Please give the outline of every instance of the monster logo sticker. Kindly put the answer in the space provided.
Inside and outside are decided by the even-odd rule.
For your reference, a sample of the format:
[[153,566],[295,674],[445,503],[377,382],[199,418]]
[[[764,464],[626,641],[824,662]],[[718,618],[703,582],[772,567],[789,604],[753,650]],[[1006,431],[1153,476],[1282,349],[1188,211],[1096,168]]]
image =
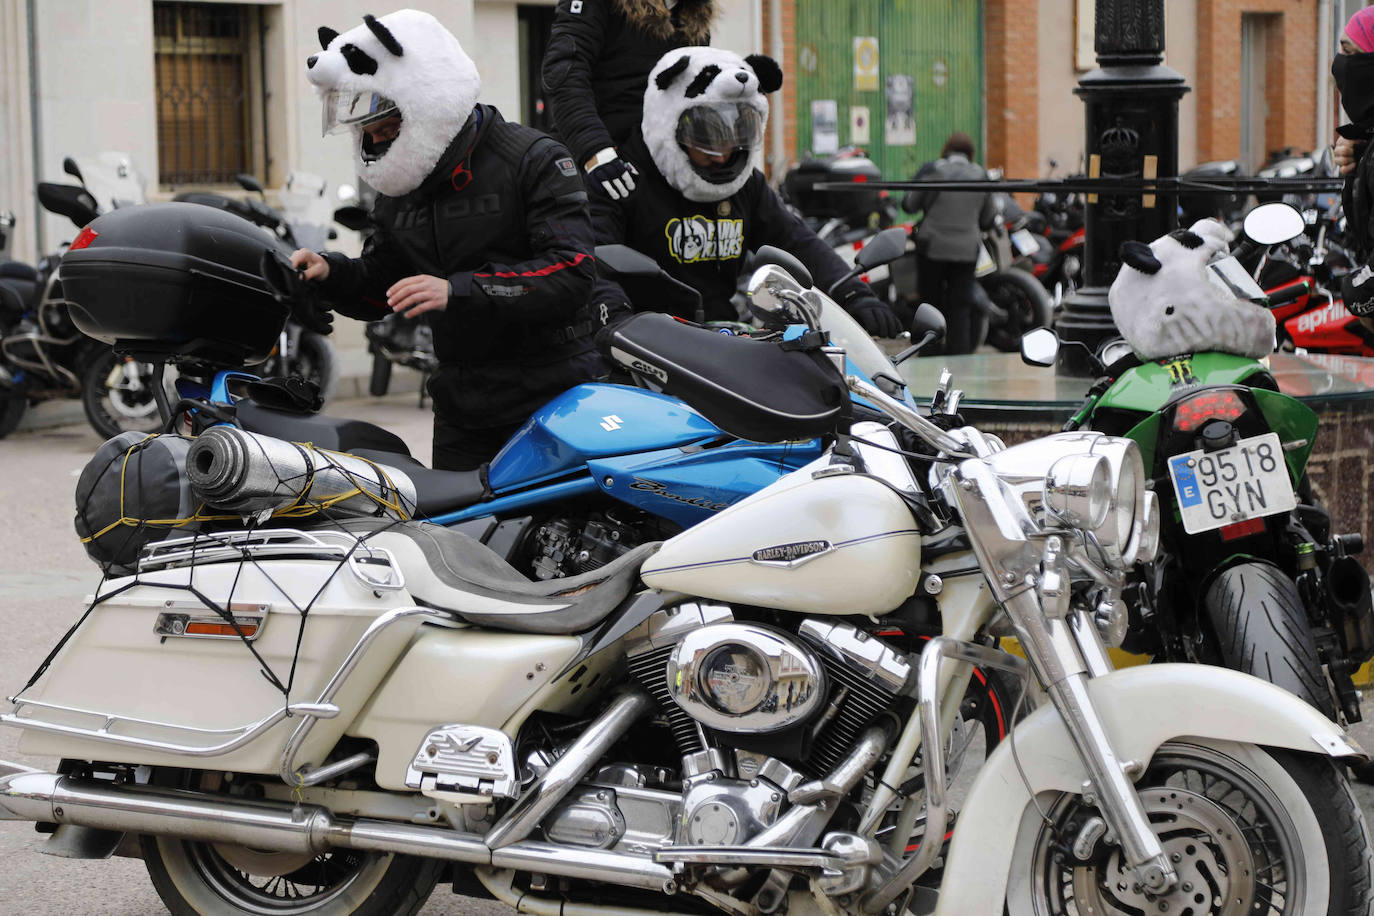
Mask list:
[[1168,371],[1171,387],[1177,387],[1193,385],[1197,384],[1197,380],[1192,370],[1191,363],[1191,354],[1167,360],[1161,360],[1160,364]]
[[711,260],[728,260],[741,257],[743,252],[743,221],[739,219],[712,219],[705,216],[698,215],[686,218],[674,218],[665,225],[665,234],[668,240],[670,253],[680,263],[692,263]]

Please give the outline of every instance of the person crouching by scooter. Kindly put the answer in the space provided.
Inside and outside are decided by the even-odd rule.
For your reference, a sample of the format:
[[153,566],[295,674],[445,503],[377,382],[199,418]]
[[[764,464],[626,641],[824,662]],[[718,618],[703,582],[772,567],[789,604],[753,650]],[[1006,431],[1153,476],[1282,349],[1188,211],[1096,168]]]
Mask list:
[[[632,161],[642,164],[635,194],[616,201],[598,194],[590,202],[598,244],[628,244],[653,258],[670,276],[702,293],[704,319],[734,321],[739,317],[731,301],[748,252],[769,244],[789,251],[805,264],[823,291],[848,271],[848,265],[786,208],[754,163],[754,153],[760,148],[768,107],[765,94],[781,87],[783,73],[772,59],[762,55],[740,56],[720,49],[700,47],[669,51],[650,73],[641,125],[619,149]],[[599,276],[591,299],[614,316],[636,310],[665,312],[694,321],[696,300],[664,284],[654,285],[651,294],[629,296],[621,284]],[[894,338],[904,330],[898,318],[861,280],[853,279],[838,287],[834,297],[871,335]]]
[[592,340],[604,322],[586,306],[594,276],[593,237],[581,175],[564,145],[539,131],[504,120],[497,108],[476,102],[481,82],[474,64],[453,35],[428,13],[402,9],[341,34],[321,27],[322,52],[308,59],[309,77],[323,101],[325,132],[351,131],[358,174],[379,192],[372,214],[376,229],[358,258],[300,249],[291,260],[341,314],[371,322],[389,311],[425,316],[433,329],[439,368],[428,383],[435,409],[433,467],[469,471],[490,460],[533,411],[567,388],[608,374]]

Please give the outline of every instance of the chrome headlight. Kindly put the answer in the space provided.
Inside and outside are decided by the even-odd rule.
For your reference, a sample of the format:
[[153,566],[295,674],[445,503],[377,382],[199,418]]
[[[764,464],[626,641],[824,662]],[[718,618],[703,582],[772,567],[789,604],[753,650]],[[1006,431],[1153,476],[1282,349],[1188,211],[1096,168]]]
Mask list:
[[1144,518],[1144,469],[1139,449],[1135,442],[1126,438],[1104,437],[1093,443],[1092,453],[1106,459],[1109,469],[1112,504],[1103,525],[1091,531],[1113,565],[1123,569],[1133,563],[1133,537],[1136,533],[1136,520]]
[[1108,461],[1100,455],[1078,454],[1061,458],[1052,465],[1043,485],[1043,500],[1047,511],[1066,524],[1077,528],[1096,530],[1104,524],[1111,506],[1112,495]]
[[1160,542],[1160,529],[1161,523],[1158,497],[1154,492],[1146,490],[1143,495],[1143,511],[1137,522],[1134,544],[1128,551],[1131,562],[1152,562],[1157,555]]

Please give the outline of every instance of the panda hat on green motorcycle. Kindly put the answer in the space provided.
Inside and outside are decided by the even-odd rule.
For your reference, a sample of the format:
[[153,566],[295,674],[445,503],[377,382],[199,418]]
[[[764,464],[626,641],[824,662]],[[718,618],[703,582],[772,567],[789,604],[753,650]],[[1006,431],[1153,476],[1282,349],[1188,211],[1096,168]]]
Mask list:
[[1208,280],[1208,262],[1227,253],[1229,232],[1217,220],[1199,220],[1188,230],[1174,231],[1147,244],[1130,240],[1121,247],[1122,267],[1108,294],[1112,316],[1132,350],[1142,361],[1211,350],[1256,359],[1274,350],[1275,321],[1269,310],[1238,297]]

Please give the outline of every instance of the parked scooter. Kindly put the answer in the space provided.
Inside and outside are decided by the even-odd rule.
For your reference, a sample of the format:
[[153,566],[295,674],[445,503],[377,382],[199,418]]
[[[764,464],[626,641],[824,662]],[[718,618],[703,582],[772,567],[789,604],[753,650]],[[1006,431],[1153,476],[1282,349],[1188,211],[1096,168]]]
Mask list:
[[[415,913],[438,880],[476,881],[500,901],[530,912],[571,916],[708,908],[740,916],[782,912],[862,916],[909,909],[940,914],[1189,911],[1200,893],[1262,912],[1350,912],[1370,907],[1368,829],[1337,763],[1360,754],[1341,729],[1281,689],[1230,670],[1188,664],[1111,671],[1100,612],[1120,605],[1123,570],[1153,558],[1158,530],[1134,442],[1090,433],[1063,434],[1010,448],[949,416],[937,424],[859,377],[841,377],[842,354],[820,348],[828,297],[775,264],[761,267],[750,284],[751,300],[779,324],[806,323],[804,339],[791,347],[685,327],[664,315],[638,315],[615,330],[609,351],[628,368],[653,374],[720,428],[750,440],[837,438],[835,448],[691,530],[635,550],[587,576],[530,584],[486,548],[442,528],[392,516],[347,520],[336,510],[310,529],[228,529],[158,545],[139,561],[138,576],[106,582],[93,607],[0,723],[24,730],[20,751],[64,759],[59,773],[0,764],[0,816],[55,826],[54,847],[72,855],[105,856],[132,833],[158,892],[172,912]],[[964,784],[963,706],[972,663],[1026,677],[1026,662],[992,648],[991,633],[1015,633],[1046,699]],[[913,653],[882,636],[889,624],[916,620],[937,634]],[[846,389],[881,410],[888,424],[849,422]],[[175,703],[148,683],[177,684]]]
[[[1141,363],[1120,340],[1106,343],[1097,358],[1103,373],[1065,429],[1090,429],[1130,437],[1141,446],[1144,473],[1154,481],[1163,514],[1161,558],[1135,589],[1127,648],[1163,659],[1221,664],[1271,680],[1334,718],[1338,711],[1350,723],[1361,719],[1359,696],[1350,676],[1374,655],[1374,620],[1368,576],[1355,556],[1364,548],[1361,535],[1332,533],[1329,515],[1314,497],[1304,469],[1317,435],[1317,416],[1299,401],[1281,392],[1261,361],[1210,351]],[[1252,242],[1269,246],[1287,241],[1302,231],[1302,218],[1284,203],[1257,207],[1244,222]],[[1233,258],[1224,258],[1212,267],[1237,295],[1264,304],[1267,297]],[[1052,365],[1059,345],[1052,332],[1036,331],[1023,341],[1023,357],[1034,365]],[[1283,300],[1275,294],[1266,304],[1278,308]]]
[[[152,390],[152,365],[120,356],[80,334],[69,319],[60,277],[61,252],[44,258],[36,268],[19,262],[0,259],[0,439],[15,430],[29,404],[51,399],[80,398],[89,423],[104,439],[126,430],[155,431],[161,424]],[[68,218],[80,230],[101,213],[144,203],[144,180],[126,153],[106,152],[90,159],[64,159],[64,172],[76,178],[81,185],[38,183],[38,198],[45,210]],[[79,247],[88,237],[82,233],[72,244]]]

